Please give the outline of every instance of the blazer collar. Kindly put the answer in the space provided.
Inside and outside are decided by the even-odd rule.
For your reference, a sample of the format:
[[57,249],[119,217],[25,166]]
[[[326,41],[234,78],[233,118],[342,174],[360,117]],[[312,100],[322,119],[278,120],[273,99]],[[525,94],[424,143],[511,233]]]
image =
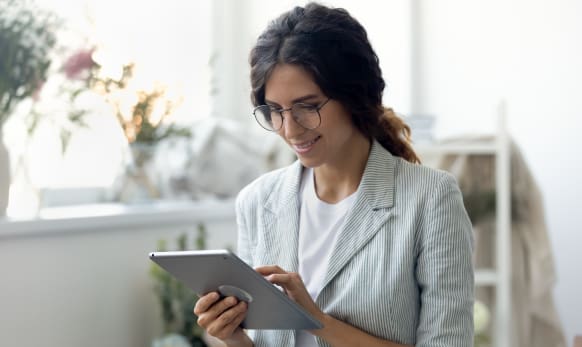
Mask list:
[[[392,207],[394,200],[394,172],[396,161],[392,154],[382,147],[380,143],[375,140],[373,140],[369,156],[359,189],[359,196],[366,201],[370,208],[375,209],[387,208]],[[303,168],[302,164],[297,160],[283,171],[283,178],[278,186],[271,192],[266,200],[264,207],[268,210],[276,214],[286,213],[290,204],[297,200],[298,198]]]
[[264,205],[265,211],[262,216],[262,227],[264,234],[265,253],[260,256],[262,256],[261,263],[265,265],[270,264],[276,264],[287,271],[298,272],[298,244],[300,204],[299,195],[300,186],[303,167],[298,160],[290,166],[283,170],[278,182],[272,186],[272,190],[266,199]]
[[267,210],[277,215],[284,214],[289,212],[290,204],[293,205],[298,201],[303,167],[299,160],[297,160],[283,171],[282,179],[279,182],[279,184],[275,185],[273,190],[266,199],[264,206]]
[[397,163],[396,159],[376,141],[374,141],[354,205],[348,212],[344,225],[338,236],[330,257],[321,292],[346,265],[376,234],[384,223],[392,216],[392,208],[394,204],[395,180],[395,167]]
[[374,140],[371,149],[370,153],[359,189],[359,196],[358,200],[365,200],[371,209],[379,209],[392,207],[394,202],[395,174],[395,170],[396,160],[392,154],[382,147],[380,143]]
[[[395,180],[394,176],[396,159],[375,140],[372,144],[368,160],[353,208],[348,212],[344,226],[339,235],[331,257],[324,285],[328,283],[375,234],[390,215],[384,210],[391,208],[394,203]],[[269,252],[263,261],[270,263],[277,263],[287,271],[298,271],[298,248],[299,218],[300,199],[299,194],[303,166],[297,161],[290,166],[283,170],[281,180],[276,184],[264,203],[266,213],[263,224],[269,234]]]

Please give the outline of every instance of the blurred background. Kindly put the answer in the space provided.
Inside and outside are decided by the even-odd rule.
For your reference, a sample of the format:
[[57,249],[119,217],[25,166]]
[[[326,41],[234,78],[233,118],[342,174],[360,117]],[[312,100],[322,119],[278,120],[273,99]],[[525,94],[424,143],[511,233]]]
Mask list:
[[[81,0],[69,3],[57,0],[0,0],[0,216],[0,338],[5,346],[141,346],[162,343],[201,345],[200,333],[181,309],[193,302],[183,288],[152,269],[146,253],[155,249],[236,248],[233,198],[242,187],[260,174],[295,160],[274,135],[261,131],[251,115],[248,52],[270,19],[306,1],[220,0],[141,2]],[[582,300],[580,203],[582,162],[577,156],[582,146],[582,100],[579,83],[582,78],[582,2],[571,0],[463,0],[388,0],[336,0],[321,3],[346,9],[363,24],[378,55],[387,85],[383,101],[411,123],[415,145],[428,164],[456,172],[462,188],[487,186],[510,202],[509,238],[496,235],[490,245],[492,277],[482,280],[494,293],[482,293],[486,313],[483,345],[531,346],[537,330],[553,346],[571,346],[575,335],[582,334]],[[515,226],[518,202],[528,207],[530,227],[519,229]],[[484,170],[470,171],[472,163],[484,158],[491,177],[478,181]],[[500,200],[495,200],[493,222],[500,231]],[[502,288],[510,288],[512,301],[499,306]],[[512,322],[518,316],[518,326],[500,327],[498,322]],[[501,172],[498,159],[507,159],[507,172]],[[523,176],[531,185],[522,189]],[[488,204],[484,194],[479,206]]]

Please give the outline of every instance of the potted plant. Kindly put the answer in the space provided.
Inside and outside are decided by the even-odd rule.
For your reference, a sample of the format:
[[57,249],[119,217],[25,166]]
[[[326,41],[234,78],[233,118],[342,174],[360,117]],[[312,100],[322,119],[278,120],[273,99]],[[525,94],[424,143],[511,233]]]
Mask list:
[[[110,104],[127,140],[131,151],[132,159],[126,170],[126,176],[122,185],[118,200],[125,201],[133,201],[148,200],[160,198],[161,194],[153,176],[155,170],[151,167],[157,149],[157,145],[162,141],[177,137],[189,138],[192,134],[189,128],[181,127],[169,122],[169,118],[180,104],[181,98],[170,97],[167,92],[167,87],[159,83],[148,86],[141,85],[137,86],[132,83],[136,66],[132,63],[123,65],[121,77],[116,78],[102,75],[99,66],[95,71],[91,84],[93,89],[104,96],[106,101]],[[128,108],[126,100],[132,100]]]
[[4,216],[8,200],[8,190],[10,183],[10,161],[7,150],[4,144],[2,133],[3,126],[13,113],[19,102],[33,96],[41,88],[51,64],[51,52],[56,43],[56,30],[59,24],[55,14],[40,9],[28,0],[0,0],[0,72],[0,217]]
[[46,78],[51,61],[51,51],[56,43],[56,30],[58,26],[58,20],[54,14],[37,8],[31,1],[23,0],[0,0],[0,47],[1,56],[0,63],[0,127],[5,123],[20,101],[30,97],[40,89]]
[[[154,281],[154,290],[159,300],[162,311],[162,316],[164,324],[164,336],[154,341],[152,346],[167,346],[180,347],[184,346],[184,341],[187,341],[191,347],[202,347],[207,346],[202,338],[203,334],[203,330],[196,324],[197,318],[193,312],[194,306],[198,296],[190,289],[186,287],[167,272],[153,262],[150,269],[150,274]],[[193,243],[195,249],[206,249],[206,230],[204,224],[199,224],[196,237]],[[178,250],[187,250],[189,242],[187,234],[181,234],[177,240]],[[166,240],[159,240],[157,250],[160,251],[168,251]]]

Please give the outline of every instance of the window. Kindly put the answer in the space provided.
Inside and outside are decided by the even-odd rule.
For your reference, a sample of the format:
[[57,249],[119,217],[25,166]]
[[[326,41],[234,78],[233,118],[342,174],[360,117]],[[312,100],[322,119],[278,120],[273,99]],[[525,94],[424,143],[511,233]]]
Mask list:
[[[68,29],[59,42],[68,49],[96,47],[95,56],[105,71],[113,76],[120,75],[120,65],[134,61],[136,68],[132,81],[146,89],[159,82],[167,86],[167,92],[182,98],[182,103],[172,116],[173,121],[190,126],[200,119],[211,116],[232,119],[255,130],[251,114],[248,54],[258,35],[273,17],[297,5],[303,5],[305,1],[286,1],[279,3],[260,0],[237,1],[223,0],[143,2],[139,3],[109,0],[84,0],[68,3],[57,0],[35,0],[41,5],[52,10],[65,20]],[[110,189],[123,173],[124,164],[130,157],[127,141],[111,108],[101,97],[84,100],[90,109],[87,128],[75,128],[69,141],[66,152],[62,153],[58,122],[44,122],[31,137],[27,136],[25,122],[15,119],[7,123],[4,130],[4,141],[10,149],[13,160],[13,179],[8,216],[34,215],[48,191],[67,189],[63,199],[91,200],[95,189]],[[385,104],[406,115],[410,110],[410,73],[411,69],[410,48],[410,8],[407,0],[392,1],[381,5],[371,0],[340,0],[332,5],[347,8],[365,27],[380,59],[387,84]],[[67,111],[55,103],[54,107],[47,107],[42,119],[60,118]],[[268,136],[257,130],[254,138]],[[51,87],[47,81],[46,90]],[[50,103],[50,97],[43,101]]]
[[[201,1],[168,0],[161,2],[133,2],[109,0],[64,2],[59,0],[37,0],[37,4],[55,13],[63,20],[64,28],[59,37],[58,46],[66,51],[73,52],[78,49],[96,48],[93,57],[102,67],[104,72],[115,75],[123,64],[134,63],[135,67],[132,83],[138,88],[148,89],[159,83],[166,87],[166,93],[181,101],[171,117],[172,121],[188,127],[198,119],[206,117],[210,114],[211,44],[211,0]],[[12,183],[7,216],[23,216],[35,212],[38,208],[42,194],[46,190],[68,188],[107,188],[112,186],[128,156],[127,143],[111,106],[99,95],[93,95],[82,100],[82,107],[87,109],[86,118],[87,127],[74,128],[65,151],[61,149],[60,127],[65,126],[59,120],[66,111],[52,96],[50,89],[56,87],[49,76],[38,101],[46,112],[40,115],[41,122],[32,136],[28,136],[24,115],[31,104],[20,104],[18,117],[11,117],[4,130],[4,141],[9,149],[12,159]],[[62,60],[50,69],[59,69]]]

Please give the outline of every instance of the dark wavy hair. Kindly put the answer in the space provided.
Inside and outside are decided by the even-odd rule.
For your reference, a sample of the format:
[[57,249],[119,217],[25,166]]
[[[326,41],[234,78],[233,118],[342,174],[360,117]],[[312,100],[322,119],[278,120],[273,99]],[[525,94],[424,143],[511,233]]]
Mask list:
[[274,67],[278,64],[292,64],[300,66],[310,73],[325,95],[342,103],[351,114],[353,123],[364,135],[379,141],[381,145],[393,154],[410,162],[421,163],[410,143],[410,128],[389,108],[385,108],[382,103],[382,96],[385,85],[377,56],[370,44],[364,27],[343,8],[329,8],[316,3],[310,3],[303,7],[296,7],[272,21],[260,36],[250,54],[252,94],[251,99],[255,106],[265,104],[265,85]]

